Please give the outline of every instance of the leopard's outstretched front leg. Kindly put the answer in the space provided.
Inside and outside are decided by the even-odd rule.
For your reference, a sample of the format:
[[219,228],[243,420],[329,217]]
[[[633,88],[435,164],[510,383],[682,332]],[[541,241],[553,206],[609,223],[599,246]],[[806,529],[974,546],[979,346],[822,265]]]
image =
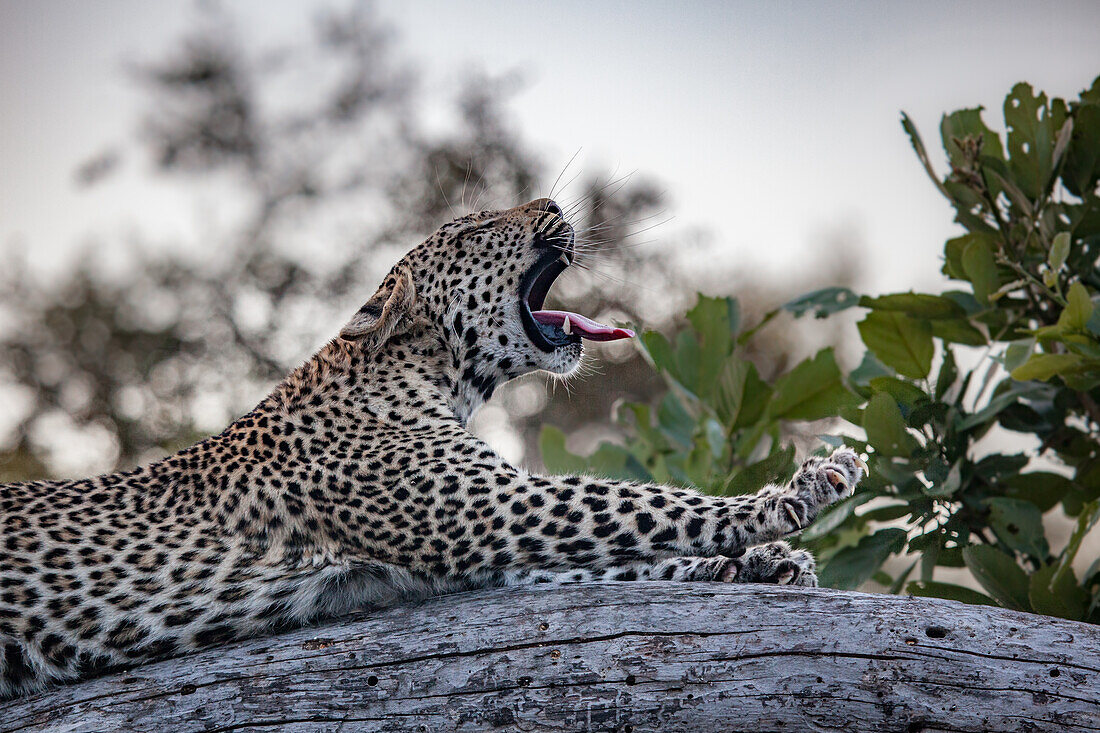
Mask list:
[[[422,464],[418,475],[401,489],[402,510],[420,521],[417,540],[424,551],[394,561],[437,578],[464,577],[493,584],[495,577],[523,571],[561,573],[653,566],[675,558],[741,557],[747,549],[775,541],[805,528],[826,506],[850,495],[862,475],[862,462],[854,451],[843,447],[825,459],[813,458],[804,463],[792,481],[784,486],[766,486],[755,494],[735,496],[704,495],[690,488],[577,475],[535,476],[499,460],[486,446],[464,432],[454,438],[467,454],[478,456],[480,461],[460,475],[447,465]],[[447,497],[445,505],[424,509],[420,495],[436,492]]]
[[755,494],[731,497],[715,497],[680,488],[609,481],[584,477],[531,477],[536,486],[544,488],[555,503],[550,508],[551,537],[562,537],[557,519],[582,525],[587,536],[568,526],[565,531],[578,539],[564,542],[539,542],[539,550],[559,550],[555,558],[539,552],[539,560],[549,566],[562,564],[575,567],[617,567],[633,562],[654,562],[671,557],[711,557],[717,555],[735,557],[748,548],[780,539],[806,528],[826,506],[851,495],[866,466],[853,450],[843,447],[826,458],[808,458],[787,486],[766,486]]

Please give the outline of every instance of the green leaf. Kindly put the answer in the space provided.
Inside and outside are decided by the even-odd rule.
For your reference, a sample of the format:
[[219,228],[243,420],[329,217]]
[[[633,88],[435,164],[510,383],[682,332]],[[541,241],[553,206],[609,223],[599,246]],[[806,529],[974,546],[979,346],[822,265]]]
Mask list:
[[1070,566],[1075,558],[1085,537],[1100,519],[1100,500],[1090,502],[1084,507],[1079,515],[1073,532],[1062,553],[1061,560],[1062,565],[1061,572],[1072,572]]
[[1083,460],[1077,464],[1074,479],[1083,501],[1090,501],[1100,496],[1100,459],[1091,455],[1093,451],[1090,450],[1090,457]]
[[[956,426],[958,431],[965,431],[990,421],[1007,408],[1019,402],[1025,397],[1029,397],[1045,389],[1040,385],[1030,384],[1015,384],[1007,381],[1000,384],[993,396],[986,405],[976,412],[960,420]],[[1002,391],[1001,385],[1012,385]]]
[[1047,472],[1031,472],[1008,477],[1005,482],[1008,488],[1009,497],[1023,499],[1035,505],[1041,513],[1053,508],[1065,496],[1074,489],[1074,483],[1066,477],[1059,474]]
[[943,291],[942,296],[951,300],[960,306],[966,312],[968,317],[975,317],[983,312],[985,308],[974,296],[972,292],[956,290]]
[[1042,567],[1031,576],[1029,586],[1029,601],[1035,613],[1074,620],[1082,620],[1089,598],[1087,592],[1077,584],[1075,576],[1059,575],[1060,563],[1055,562]]
[[919,549],[913,543],[923,538],[917,537],[910,540],[909,547],[910,551],[921,552],[920,579],[926,582],[932,581],[935,569],[939,564],[940,557],[944,553],[943,540],[943,533],[935,529],[933,532],[925,535],[929,540],[925,548]]
[[[998,136],[984,124],[981,115],[982,107],[960,110],[942,117],[940,129],[941,140],[953,168],[963,170],[973,169],[975,157],[997,163],[1003,159],[1003,154]],[[955,207],[958,221],[972,231],[986,226],[981,217],[974,210],[984,203],[976,191],[968,184],[950,177],[942,186]],[[995,182],[987,181],[992,199],[996,200],[1001,190]],[[978,144],[976,156],[969,152],[971,142]]]
[[920,558],[914,560],[908,567],[897,576],[896,580],[889,584],[888,593],[895,595],[900,593],[907,580],[920,561]]
[[985,346],[988,342],[984,334],[965,319],[953,319],[951,320],[932,320],[931,324],[933,336],[947,343],[956,343],[971,346]]
[[859,298],[850,289],[842,287],[828,287],[805,294],[784,304],[782,308],[798,317],[811,312],[815,318],[823,318],[857,305]]
[[941,400],[954,383],[958,376],[958,371],[952,350],[944,348],[943,358],[935,384],[934,393],[934,400]]
[[849,375],[850,383],[866,395],[871,380],[881,376],[892,376],[894,372],[886,366],[870,351],[865,351],[860,365],[851,371]]
[[982,303],[988,303],[990,294],[994,293],[999,286],[993,249],[989,242],[986,238],[972,238],[966,245],[962,252],[961,259],[961,265],[966,278],[972,283],[975,297]]
[[687,317],[702,340],[705,350],[720,354],[723,360],[732,350],[733,339],[740,327],[740,314],[737,300],[729,297],[722,298],[710,297],[700,294],[696,305],[687,313]]
[[932,319],[956,319],[966,317],[966,311],[953,300],[940,296],[909,292],[885,295],[873,298],[866,296],[860,297],[859,306],[877,310],[902,312],[917,318]]
[[841,526],[852,516],[856,508],[874,498],[871,494],[861,493],[847,498],[825,509],[800,535],[800,540],[804,542],[819,539],[831,534]]
[[713,386],[714,380],[704,382],[700,380],[700,372],[702,371],[703,351],[693,333],[686,329],[677,334],[675,342],[675,369],[671,371],[672,376],[684,387],[696,394],[701,386],[709,388]]
[[961,487],[961,468],[959,463],[955,463],[948,468],[946,475],[942,480],[933,480],[930,486],[922,486],[922,493],[927,496],[939,498],[951,496],[957,492]]
[[1052,165],[1054,169],[1058,169],[1065,156],[1066,151],[1072,138],[1072,133],[1075,125],[1073,117],[1065,118],[1064,102],[1057,98],[1052,105],[1052,112],[1055,108],[1059,109],[1058,115],[1065,119],[1057,135],[1052,157]]
[[704,434],[713,459],[719,459],[723,454],[727,445],[726,435],[721,425],[715,419],[707,417],[704,423]]
[[[690,451],[683,458],[681,465],[683,471],[688,479],[687,483],[709,493],[718,487],[714,485],[715,475],[715,466],[714,449],[704,424],[704,429],[699,432],[696,440]],[[724,440],[719,443],[720,452],[724,447]],[[723,471],[719,480],[724,481],[725,472]],[[710,422],[714,422],[711,418]]]
[[983,107],[959,110],[943,117],[941,121],[941,141],[953,165],[964,166],[967,161],[956,141],[961,141],[969,137],[973,138],[982,137],[981,154],[1003,160],[1004,156],[999,136],[985,124],[982,118]]
[[925,146],[918,131],[908,115],[904,111],[901,114],[901,122],[903,129],[909,137],[912,146],[918,158],[922,164],[931,180],[940,190],[945,196],[950,197],[945,188],[943,183],[938,176],[932,166]]
[[751,425],[733,436],[733,444],[735,457],[745,462],[752,456],[758,453],[761,441],[767,438],[771,438],[773,434],[777,432],[777,423],[763,420]]
[[887,393],[879,392],[872,397],[864,412],[863,426],[867,434],[868,443],[881,455],[888,456],[908,457],[917,447],[918,443],[907,431],[905,422],[894,398]]
[[1090,317],[1086,325],[1086,330],[1094,337],[1100,336],[1100,309],[1094,308]]
[[1002,189],[1008,198],[1024,217],[1031,218],[1035,217],[1035,211],[1029,198],[1017,185],[1014,178],[1009,172],[1007,167],[999,161],[991,161],[983,159],[982,163],[983,173],[987,174],[986,180],[990,185],[992,195],[998,186]]
[[1005,369],[1011,372],[1026,362],[1030,357],[1034,350],[1037,341],[1033,338],[1010,342],[1005,351],[1003,359],[1003,365]]
[[945,243],[944,253],[945,261],[943,269],[943,273],[949,277],[958,280],[964,280],[968,279],[963,263],[963,254],[968,246],[975,241],[986,241],[988,245],[992,239],[983,233],[972,232],[949,240]]
[[[653,426],[652,409],[650,405],[641,403],[625,403],[619,414],[619,422],[637,435],[639,439],[649,444],[650,448],[655,449],[658,445],[663,444],[663,439]],[[628,415],[632,417],[632,421],[625,419]]]
[[1009,476],[1017,475],[1029,462],[1028,456],[1019,454],[1004,454],[996,453],[985,456],[975,465],[973,470],[976,475],[994,484],[999,483],[1002,478]]
[[1035,380],[1046,381],[1057,375],[1062,375],[1079,371],[1086,362],[1082,357],[1076,354],[1056,354],[1036,353],[1031,356],[1029,360],[1011,372],[1011,376],[1015,379],[1021,381]]
[[990,546],[977,545],[963,548],[963,560],[981,586],[1001,605],[1008,608],[1024,611],[1030,610],[1029,597],[1029,581],[1027,576],[1014,559]]
[[928,580],[930,581],[912,581],[907,586],[907,592],[912,595],[920,597],[931,597],[959,601],[967,604],[997,606],[996,602],[987,596],[975,590],[954,584]]
[[539,444],[543,462],[549,472],[557,474],[573,474],[583,472],[587,467],[587,463],[583,457],[573,454],[566,449],[564,432],[554,426],[546,425],[541,432]]
[[647,331],[642,336],[640,340],[643,350],[649,357],[658,371],[668,371],[675,369],[675,357],[670,343],[664,335],[655,331]]
[[1056,341],[1064,342],[1068,333],[1066,326],[1060,323],[1052,325],[1039,327],[1030,332],[1035,336],[1037,340],[1045,342]]
[[755,325],[739,334],[736,340],[737,345],[744,345],[777,316],[781,313],[782,308],[775,308],[765,314]]
[[715,405],[718,416],[727,425],[738,428],[753,424],[760,419],[772,395],[772,388],[761,379],[754,364],[733,355],[727,360],[725,368],[719,378],[716,394]]
[[696,424],[694,419],[671,390],[664,396],[659,404],[657,415],[657,429],[674,444],[685,451],[692,447],[692,438]]
[[902,375],[916,379],[928,376],[934,351],[931,326],[928,321],[914,319],[902,313],[873,311],[857,325],[863,341],[882,362],[892,367]]
[[1100,139],[1100,104],[1091,103],[1078,106],[1074,112],[1074,127],[1062,172],[1062,180],[1066,187],[1073,195],[1083,198],[1086,193],[1095,191],[1097,180],[1100,174]]
[[1051,248],[1049,253],[1048,262],[1052,270],[1056,272],[1064,265],[1069,255],[1071,239],[1070,233],[1064,231],[1057,233],[1053,239]]
[[1093,311],[1093,306],[1086,288],[1078,281],[1071,285],[1067,294],[1067,305],[1063,310],[1059,318],[1058,324],[1066,328],[1078,331],[1084,331]]
[[629,450],[622,446],[607,442],[603,442],[592,455],[587,457],[588,471],[597,475],[618,479],[646,482],[654,482],[654,477]]
[[728,481],[722,493],[726,495],[736,495],[756,492],[767,483],[779,482],[793,474],[795,449],[792,445],[773,453],[760,461],[743,468]]
[[1061,376],[1067,387],[1074,391],[1081,393],[1090,392],[1097,387],[1100,387],[1100,362],[1094,359],[1090,359],[1079,369]]
[[[1014,179],[1025,195],[1032,199],[1037,199],[1041,196],[1052,169],[1052,158],[1055,126],[1052,122],[1046,95],[1042,93],[1035,95],[1030,85],[1022,82],[1013,87],[1004,104],[1004,116],[1007,129],[1008,166]],[[1062,127],[1059,120],[1057,127]]]
[[585,457],[570,453],[565,446],[565,434],[554,426],[545,426],[540,436],[540,448],[544,464],[550,473],[576,473],[585,472],[610,478],[643,481],[652,481],[653,477],[629,451],[621,446],[604,442],[592,455]]
[[1039,612],[1071,619],[1083,619],[1089,603],[1089,593],[1080,586],[1074,573],[1072,565],[1084,539],[1100,519],[1100,499],[1083,506],[1069,540],[1056,562],[1042,568],[1033,576],[1030,591],[1043,609]]
[[870,380],[870,388],[877,393],[885,393],[891,396],[899,404],[911,408],[922,400],[928,400],[929,396],[919,387],[896,377],[878,377]]
[[871,535],[863,537],[856,546],[842,549],[831,558],[819,574],[819,578],[823,586],[841,589],[853,589],[870,579],[888,557],[892,554],[901,552],[905,546],[906,532],[898,528],[885,528]]
[[[961,180],[949,179],[942,184],[955,209],[956,215],[956,221],[972,232],[993,235],[997,233],[996,229],[983,217],[981,212],[988,207],[985,197],[979,194],[972,186]],[[995,180],[989,180],[990,195],[1000,195],[1001,189]]]
[[819,351],[813,358],[805,360],[775,382],[775,395],[768,408],[768,415],[773,418],[788,420],[813,420],[838,415],[843,408],[857,406],[861,400],[844,386],[832,348]]
[[997,535],[1008,547],[1043,562],[1049,554],[1049,547],[1045,537],[1041,513],[1036,505],[1020,499],[998,497],[989,499],[985,502],[990,508],[990,524]]

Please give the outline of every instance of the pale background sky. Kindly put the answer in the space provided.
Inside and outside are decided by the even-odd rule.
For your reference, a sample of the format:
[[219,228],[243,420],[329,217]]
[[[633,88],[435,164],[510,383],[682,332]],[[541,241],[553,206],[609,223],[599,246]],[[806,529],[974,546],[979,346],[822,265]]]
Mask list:
[[[987,122],[1000,127],[1000,102],[1013,83],[1023,79],[1057,96],[1073,95],[1100,72],[1100,2],[895,2],[459,2],[399,0],[378,5],[400,34],[404,51],[423,64],[429,90],[442,99],[465,67],[478,66],[494,74],[518,69],[528,84],[511,105],[517,123],[552,167],[561,167],[580,148],[579,168],[643,172],[660,178],[671,195],[669,229],[709,229],[721,251],[740,262],[767,260],[774,270],[797,268],[830,232],[853,232],[866,249],[867,271],[861,284],[869,292],[935,286],[942,241],[954,232],[949,207],[925,178],[898,123],[900,108],[910,111],[938,160],[937,127],[941,112],[980,103],[988,107]],[[73,167],[106,146],[131,136],[138,122],[141,95],[125,72],[125,63],[154,56],[182,33],[196,14],[192,2],[0,0],[0,245],[18,243],[32,250],[35,262],[48,268],[64,261],[87,233],[110,237],[137,231],[156,240],[191,230],[199,213],[178,189],[151,186],[140,161],[132,160],[110,185],[82,192],[73,185]],[[308,11],[298,2],[225,2],[247,40],[279,39],[306,29]]]

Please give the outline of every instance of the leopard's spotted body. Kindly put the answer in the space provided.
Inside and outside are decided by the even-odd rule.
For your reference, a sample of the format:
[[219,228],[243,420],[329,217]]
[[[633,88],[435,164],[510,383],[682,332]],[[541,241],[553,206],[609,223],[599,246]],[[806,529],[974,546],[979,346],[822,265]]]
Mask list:
[[499,384],[536,369],[565,374],[576,367],[582,351],[578,334],[530,323],[534,276],[569,264],[573,234],[554,202],[543,199],[514,209],[470,215],[445,226],[396,265],[377,292],[328,345],[225,431],[171,457],[134,471],[81,480],[0,485],[0,698],[36,691],[52,681],[74,680],[114,666],[136,663],[428,594],[513,583],[646,578],[816,584],[812,557],[776,541],[811,522],[820,509],[850,492],[860,477],[859,458],[847,449],[807,462],[787,487],[768,486],[750,497],[711,497],[681,488],[571,476],[538,476],[511,466],[465,430],[465,421]]

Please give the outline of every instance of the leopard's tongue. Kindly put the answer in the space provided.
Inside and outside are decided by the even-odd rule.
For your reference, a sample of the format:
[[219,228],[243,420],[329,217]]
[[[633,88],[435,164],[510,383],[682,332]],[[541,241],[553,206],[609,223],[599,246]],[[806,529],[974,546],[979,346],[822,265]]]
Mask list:
[[560,327],[568,333],[574,333],[584,339],[596,341],[610,341],[634,337],[635,333],[631,329],[616,328],[601,324],[576,313],[550,310],[540,310],[532,313],[535,320],[542,324]]

